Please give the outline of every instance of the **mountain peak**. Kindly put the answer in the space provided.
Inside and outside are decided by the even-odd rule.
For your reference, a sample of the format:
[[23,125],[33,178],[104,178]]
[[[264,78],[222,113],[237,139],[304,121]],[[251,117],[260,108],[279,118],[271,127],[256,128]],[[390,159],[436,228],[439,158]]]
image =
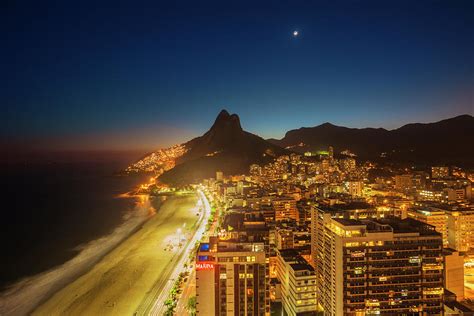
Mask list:
[[318,127],[327,127],[325,128],[330,127],[335,127],[335,125],[329,122],[326,122],[322,124]]
[[160,176],[160,180],[165,183],[183,184],[192,183],[199,180],[215,176],[217,170],[221,171],[229,175],[247,173],[251,164],[264,164],[272,161],[277,157],[290,152],[267,141],[256,135],[250,133],[243,130],[240,124],[240,120],[238,114],[230,114],[226,110],[222,110],[218,115],[212,127],[206,133],[183,144],[187,151],[176,160],[175,167],[165,172]]
[[217,120],[222,119],[226,119],[230,116],[229,112],[225,109],[222,109],[218,115],[216,119]]
[[226,110],[224,109],[220,111],[220,112],[216,118],[215,122],[211,128],[211,130],[220,129],[233,130],[242,131],[242,128],[240,124],[240,120],[238,115],[236,114],[232,114],[232,115]]

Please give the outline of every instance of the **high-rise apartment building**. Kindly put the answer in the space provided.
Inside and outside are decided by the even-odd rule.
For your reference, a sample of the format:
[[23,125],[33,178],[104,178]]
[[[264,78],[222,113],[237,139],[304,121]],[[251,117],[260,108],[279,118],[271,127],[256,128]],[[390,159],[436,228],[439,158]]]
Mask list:
[[357,219],[376,218],[389,216],[395,214],[395,210],[389,209],[385,209],[377,208],[372,205],[362,201],[352,201],[347,203],[325,204],[321,203],[316,211],[320,211],[326,213],[330,213],[332,217],[346,218],[351,219]]
[[236,316],[259,315],[270,315],[269,298],[269,285],[266,253],[264,243],[258,242],[241,242],[233,240],[220,240],[216,237],[210,237],[209,242],[200,244],[196,260],[196,287],[197,305],[196,309],[197,315],[209,316],[214,315]]
[[346,184],[347,190],[350,195],[354,197],[359,197],[363,196],[364,183],[361,181],[347,181]]
[[285,249],[294,248],[294,232],[292,228],[279,228],[275,230],[275,247],[278,249]]
[[397,218],[359,220],[332,217],[330,213],[321,211],[313,214],[317,221],[313,226],[315,236],[312,255],[315,262],[317,276],[318,300],[324,309],[326,315],[336,316],[343,315],[373,315],[378,314],[401,315],[441,315],[443,308],[443,246],[442,235],[435,231],[434,227],[412,219],[401,220]]
[[470,208],[465,208],[463,209],[450,209],[447,211],[448,219],[448,241],[449,247],[457,250],[462,252],[466,252],[473,248],[474,248],[474,209]]
[[417,190],[416,197],[417,201],[432,202],[436,202],[438,203],[447,201],[444,193],[443,190],[437,190],[433,189],[429,190],[427,189],[423,189],[425,190]]
[[281,283],[281,288],[282,306],[287,315],[295,316],[298,315],[306,315],[315,314],[317,310],[316,287],[316,276],[314,268],[294,249],[277,250],[277,277]]
[[407,192],[413,190],[414,186],[413,185],[413,180],[411,179],[414,177],[410,174],[406,174],[402,175],[397,175],[394,177],[395,183],[395,189],[402,192]]
[[443,246],[448,248],[448,217],[445,211],[439,209],[425,208],[415,207],[407,211],[409,217],[423,222],[428,224],[434,226],[437,232],[441,233],[443,238]]
[[297,221],[299,219],[298,216],[296,201],[294,198],[290,197],[278,197],[273,200],[272,203],[275,210],[275,220],[278,221],[282,221],[290,219],[296,220]]
[[443,190],[445,194],[445,200],[450,202],[467,200],[468,192],[470,192],[471,188],[469,187],[468,189],[464,187],[459,187],[457,188],[446,188]]

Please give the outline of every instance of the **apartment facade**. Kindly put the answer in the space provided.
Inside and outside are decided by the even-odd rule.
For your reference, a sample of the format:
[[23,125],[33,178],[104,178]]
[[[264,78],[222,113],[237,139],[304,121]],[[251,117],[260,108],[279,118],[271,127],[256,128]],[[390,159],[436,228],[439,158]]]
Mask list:
[[336,316],[343,315],[398,315],[402,314],[439,315],[443,309],[443,243],[441,234],[435,231],[434,227],[412,219],[386,219],[356,220],[331,217],[330,213],[319,212],[316,227],[315,261],[317,278],[318,300],[324,309],[326,315]]
[[263,243],[240,242],[231,240],[220,240],[216,237],[210,237],[209,242],[200,244],[196,259],[196,288],[197,304],[196,311],[197,315],[226,315],[231,316],[264,315],[270,315],[267,255]]
[[447,211],[448,219],[448,241],[449,247],[457,250],[461,252],[467,252],[474,248],[474,209],[468,208],[469,209],[449,210]]
[[297,207],[295,198],[290,197],[280,197],[273,199],[272,204],[274,208],[275,212],[275,221],[283,221],[291,219],[298,221],[299,219]]
[[430,225],[434,226],[437,231],[442,234],[443,240],[443,246],[448,248],[448,216],[444,210],[427,208],[423,209],[424,208],[418,208],[413,208],[408,211],[408,216],[416,220],[421,221]]
[[282,305],[287,315],[295,316],[298,315],[308,315],[315,314],[317,310],[316,287],[316,274],[314,268],[294,249],[277,250],[277,277],[281,283],[281,289]]

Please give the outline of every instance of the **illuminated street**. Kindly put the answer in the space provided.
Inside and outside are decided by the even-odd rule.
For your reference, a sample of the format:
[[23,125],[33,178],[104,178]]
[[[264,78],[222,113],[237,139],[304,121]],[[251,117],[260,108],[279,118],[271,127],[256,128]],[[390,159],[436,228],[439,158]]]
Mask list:
[[[196,232],[193,237],[188,244],[185,251],[182,252],[179,260],[177,264],[171,265],[175,268],[165,282],[160,283],[160,287],[156,289],[159,294],[156,299],[151,309],[150,315],[162,315],[166,311],[166,307],[164,303],[168,297],[169,293],[173,286],[173,280],[175,280],[180,273],[185,271],[184,266],[189,257],[189,255],[194,247],[195,243],[201,239],[205,232],[207,220],[210,216],[211,210],[209,203],[203,192],[199,191],[200,198],[203,203],[203,212],[201,212],[202,216],[198,225]],[[184,295],[182,299],[185,299]]]
[[[167,282],[178,274],[187,255],[181,255],[187,253],[193,244],[196,236],[202,234],[205,225],[194,226],[198,223],[201,224],[207,215],[196,216],[198,209],[196,204],[197,198],[195,194],[190,195],[176,195],[167,200],[158,211],[144,226],[115,249],[87,273],[65,287],[37,309],[33,314],[40,315],[64,314],[71,315],[121,315],[144,314],[153,306],[153,311],[160,310],[167,295],[171,282]],[[193,240],[182,248],[165,249],[170,239],[177,238],[178,229],[182,229],[182,235]],[[155,293],[162,293],[157,298]],[[194,234],[197,227],[198,235]],[[176,266],[180,268],[173,270]]]
[[183,285],[183,292],[181,295],[176,308],[176,315],[184,315],[188,314],[187,306],[188,302],[191,297],[196,296],[196,273],[195,269],[192,269],[189,276],[187,280]]

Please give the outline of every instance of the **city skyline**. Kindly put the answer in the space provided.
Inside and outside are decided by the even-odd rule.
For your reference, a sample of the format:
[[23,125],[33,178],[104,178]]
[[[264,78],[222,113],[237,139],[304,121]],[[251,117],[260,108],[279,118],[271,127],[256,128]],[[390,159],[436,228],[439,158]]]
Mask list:
[[474,30],[474,0],[441,0],[187,1],[56,1],[4,1],[0,5],[0,26],[2,30],[0,144],[1,214],[0,315],[275,316],[474,315]]
[[[155,128],[141,129],[137,131],[117,133],[95,134],[82,133],[81,135],[56,135],[46,139],[34,138],[13,143],[5,142],[5,149],[9,149],[18,150],[19,155],[23,152],[33,154],[47,154],[61,153],[66,155],[83,154],[101,155],[126,153],[135,154],[146,153],[157,150],[162,149],[185,143],[203,133],[207,127],[196,131],[186,130],[187,131],[180,130],[174,127],[166,127],[166,129]],[[394,128],[386,128],[382,126],[345,126],[326,121],[316,125],[298,126],[282,132],[276,137],[271,136],[265,137],[260,133],[251,131],[256,135],[268,140],[283,140],[288,132],[301,129],[314,128],[328,124],[338,127],[353,129],[382,129],[388,131],[393,131],[411,124],[431,124],[467,116],[473,117],[469,114],[461,114],[456,116],[443,118],[436,121],[414,122],[408,122]],[[139,136],[152,141],[144,146],[137,147],[128,145],[127,141],[131,139],[135,139]],[[153,146],[153,141],[163,133],[167,136],[170,132],[175,134],[170,138]],[[102,145],[111,140],[108,136],[113,138],[111,147],[106,147]],[[76,143],[84,145],[84,147],[70,147]],[[208,125],[212,122],[213,118],[210,118]],[[243,124],[244,130],[247,124]],[[93,142],[99,140],[98,144]]]

